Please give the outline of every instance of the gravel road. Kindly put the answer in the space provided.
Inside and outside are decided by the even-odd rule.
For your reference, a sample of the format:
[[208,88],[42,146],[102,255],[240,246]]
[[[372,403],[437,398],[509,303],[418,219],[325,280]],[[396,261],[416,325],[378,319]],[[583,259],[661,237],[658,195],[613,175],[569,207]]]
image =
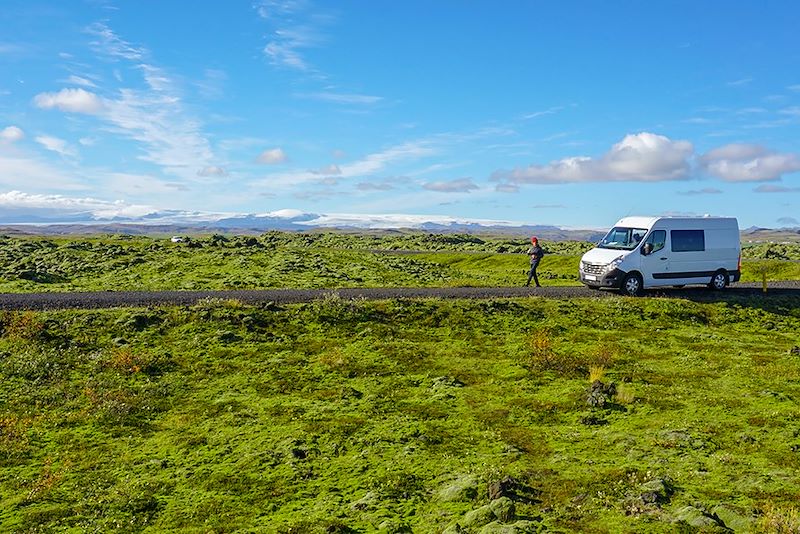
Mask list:
[[[202,299],[235,299],[248,303],[293,303],[308,302],[334,295],[344,299],[362,299],[373,300],[405,298],[476,299],[533,297],[552,298],[621,298],[617,293],[605,290],[591,290],[582,286],[547,286],[540,288],[513,287],[407,288],[377,288],[245,290],[207,291],[120,291],[63,293],[0,293],[0,310],[33,310],[109,308],[130,306],[141,307],[164,305],[191,305]],[[703,301],[716,301],[750,297],[763,297],[788,296],[800,299],[800,281],[770,282],[768,293],[762,293],[760,284],[748,283],[737,284],[720,292],[711,291],[704,287],[670,288],[644,292],[646,297],[667,297]]]

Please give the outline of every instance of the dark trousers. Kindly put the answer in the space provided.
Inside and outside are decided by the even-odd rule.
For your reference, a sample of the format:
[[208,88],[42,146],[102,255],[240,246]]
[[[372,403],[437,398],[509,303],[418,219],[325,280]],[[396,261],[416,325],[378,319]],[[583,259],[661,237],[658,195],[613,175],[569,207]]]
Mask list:
[[539,281],[537,271],[537,269],[539,262],[538,260],[531,263],[530,271],[529,274],[528,279],[525,285],[528,286],[530,285],[531,279],[534,279],[536,287],[541,287]]

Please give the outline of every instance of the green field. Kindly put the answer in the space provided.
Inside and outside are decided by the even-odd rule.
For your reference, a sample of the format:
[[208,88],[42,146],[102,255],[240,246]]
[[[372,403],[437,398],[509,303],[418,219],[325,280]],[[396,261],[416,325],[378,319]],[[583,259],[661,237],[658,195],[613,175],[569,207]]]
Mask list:
[[800,302],[789,297],[708,303],[671,299],[617,298],[599,300],[387,301],[354,303],[332,299],[301,305],[248,307],[234,301],[209,301],[190,307],[0,314],[0,529],[4,532],[165,532],[690,532],[797,532],[800,527],[800,347]]
[[[396,237],[353,236],[340,234],[295,234],[271,232],[258,237],[210,236],[174,244],[163,238],[112,236],[89,238],[0,238],[0,292],[85,291],[99,290],[242,289],[285,288],[512,286],[525,283],[528,263],[525,240],[483,239],[472,236],[445,236],[413,234]],[[770,280],[800,280],[800,245],[757,245],[744,248],[742,281],[761,281],[764,271]],[[544,285],[579,285],[577,274],[580,254],[592,245],[580,242],[544,243],[548,252],[539,269],[540,277]]]
[[[45,312],[0,312],[0,531],[5,532],[374,532],[520,533],[536,532],[800,532],[800,301],[795,297],[729,297],[718,303],[702,303],[678,298],[449,301],[432,300],[352,302],[332,298],[303,305],[246,306],[236,301],[207,301],[191,307]],[[175,289],[509,286],[525,283],[526,241],[412,234],[388,237],[270,232],[258,237],[207,236],[176,244],[162,238],[111,236],[91,238],[0,238],[0,292]],[[800,246],[763,244],[744,248],[743,281],[800,279]],[[578,260],[589,243],[550,243],[539,273],[544,285],[576,285]]]

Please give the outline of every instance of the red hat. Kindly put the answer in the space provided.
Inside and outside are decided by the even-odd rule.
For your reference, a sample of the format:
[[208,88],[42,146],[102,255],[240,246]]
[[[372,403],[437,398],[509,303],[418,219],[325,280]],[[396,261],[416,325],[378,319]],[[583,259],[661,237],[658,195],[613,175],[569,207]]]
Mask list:
[[538,243],[538,237],[534,236],[531,237],[531,242],[534,243]]

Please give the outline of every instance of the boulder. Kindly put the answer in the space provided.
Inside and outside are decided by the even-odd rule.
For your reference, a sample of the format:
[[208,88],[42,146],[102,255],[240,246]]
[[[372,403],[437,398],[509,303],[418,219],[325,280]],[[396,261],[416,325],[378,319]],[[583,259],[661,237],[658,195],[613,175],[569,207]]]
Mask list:
[[515,504],[509,497],[502,497],[494,500],[489,504],[490,508],[499,521],[506,523],[512,521],[515,517]]
[[713,514],[717,516],[722,521],[726,527],[731,529],[735,532],[751,532],[754,528],[754,520],[746,514],[727,504],[720,504],[712,510]]
[[436,495],[437,499],[442,502],[470,501],[474,499],[478,496],[478,479],[473,475],[463,475],[440,489]]
[[719,517],[697,508],[693,506],[687,506],[678,510],[674,515],[674,522],[679,523],[683,523],[690,526],[704,529],[704,532],[718,532],[720,533],[731,532],[720,519]]

